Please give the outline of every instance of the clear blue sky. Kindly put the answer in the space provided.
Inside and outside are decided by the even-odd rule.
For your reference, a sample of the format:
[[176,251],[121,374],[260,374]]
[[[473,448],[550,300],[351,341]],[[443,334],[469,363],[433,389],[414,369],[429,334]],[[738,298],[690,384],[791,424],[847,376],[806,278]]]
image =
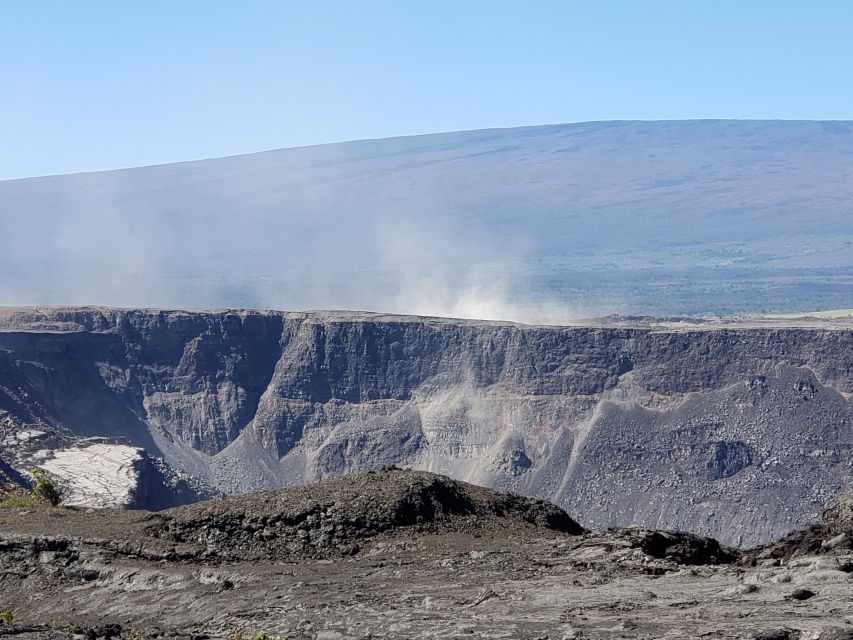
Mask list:
[[169,162],[334,141],[455,130],[591,120],[709,118],[853,119],[853,2],[754,0],[607,1],[529,0],[250,1],[182,0],[1,0],[0,11],[0,179]]

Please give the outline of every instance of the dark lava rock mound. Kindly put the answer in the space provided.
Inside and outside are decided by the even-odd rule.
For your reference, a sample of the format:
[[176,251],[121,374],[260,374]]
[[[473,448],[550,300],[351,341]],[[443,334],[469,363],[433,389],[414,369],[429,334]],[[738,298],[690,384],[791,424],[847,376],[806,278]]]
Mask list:
[[581,534],[585,530],[561,509],[551,503],[479,487],[434,474],[392,468],[362,475],[342,477],[307,486],[207,501],[163,512],[149,529],[150,534],[175,541],[203,544],[217,552],[246,557],[257,557],[286,555],[325,557],[330,555],[358,553],[362,542],[381,534],[391,535],[414,528],[423,533],[443,533],[495,527],[521,531],[523,527],[544,529],[569,534]]
[[735,552],[723,546],[715,539],[688,533],[639,529],[626,531],[632,539],[634,546],[653,558],[670,560],[682,565],[706,565],[727,564],[733,562],[737,557]]
[[853,492],[848,492],[841,495],[832,502],[824,513],[823,519],[825,528],[837,534],[842,533],[853,534]]
[[824,512],[822,524],[794,532],[778,541],[754,550],[746,556],[752,561],[767,558],[780,558],[785,560],[802,555],[845,553],[853,550],[853,492],[846,492],[833,500]]

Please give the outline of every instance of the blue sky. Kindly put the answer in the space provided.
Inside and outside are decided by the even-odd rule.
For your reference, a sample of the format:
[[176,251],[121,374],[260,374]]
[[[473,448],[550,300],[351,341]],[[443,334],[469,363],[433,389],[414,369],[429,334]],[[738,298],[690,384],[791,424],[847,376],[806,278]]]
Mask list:
[[592,120],[720,118],[853,119],[853,2],[684,0],[676,2],[502,0],[397,1],[127,1],[3,0],[0,4],[0,179],[152,164],[343,140],[456,130]]

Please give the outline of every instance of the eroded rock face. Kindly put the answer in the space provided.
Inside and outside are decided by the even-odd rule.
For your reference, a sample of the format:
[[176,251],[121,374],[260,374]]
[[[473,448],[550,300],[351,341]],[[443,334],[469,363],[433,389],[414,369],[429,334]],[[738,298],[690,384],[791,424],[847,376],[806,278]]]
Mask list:
[[831,531],[835,533],[845,533],[853,535],[853,492],[846,492],[832,501],[824,514],[824,522],[826,527]]
[[[832,500],[828,507],[824,512],[822,522],[794,532],[761,548],[752,549],[745,555],[752,563],[764,561],[770,558],[787,560],[809,555],[846,556],[853,550],[853,492],[847,491]],[[853,572],[853,564],[848,557],[835,561],[844,572]]]
[[14,469],[0,459],[0,497],[9,492],[23,488],[25,484],[24,478]]
[[400,465],[553,500],[588,527],[628,526],[688,530],[743,547],[762,543],[819,520],[826,503],[844,489],[850,475],[853,414],[853,332],[849,326],[625,325],[562,328],[346,313],[210,312],[54,309],[5,311],[0,320],[0,434],[10,464],[29,464],[41,450],[75,446],[80,437],[102,436],[164,458],[172,467],[207,480],[226,493],[299,485],[326,477]]

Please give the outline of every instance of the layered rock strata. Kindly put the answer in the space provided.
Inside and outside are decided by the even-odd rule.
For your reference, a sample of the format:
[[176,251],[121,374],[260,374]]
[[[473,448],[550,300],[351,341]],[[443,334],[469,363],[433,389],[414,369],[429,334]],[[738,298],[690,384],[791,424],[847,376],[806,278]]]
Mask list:
[[612,322],[571,328],[352,313],[292,313],[252,311],[190,312],[78,308],[5,310],[0,316],[0,431],[4,458],[20,467],[46,452],[79,445],[80,438],[105,437],[111,444],[132,446],[228,493],[300,485],[323,478],[395,465],[442,473],[463,480],[553,500],[591,529],[628,525],[692,531],[738,546],[756,545],[818,521],[826,503],[849,485],[853,442],[853,328],[844,322],[758,323]]

